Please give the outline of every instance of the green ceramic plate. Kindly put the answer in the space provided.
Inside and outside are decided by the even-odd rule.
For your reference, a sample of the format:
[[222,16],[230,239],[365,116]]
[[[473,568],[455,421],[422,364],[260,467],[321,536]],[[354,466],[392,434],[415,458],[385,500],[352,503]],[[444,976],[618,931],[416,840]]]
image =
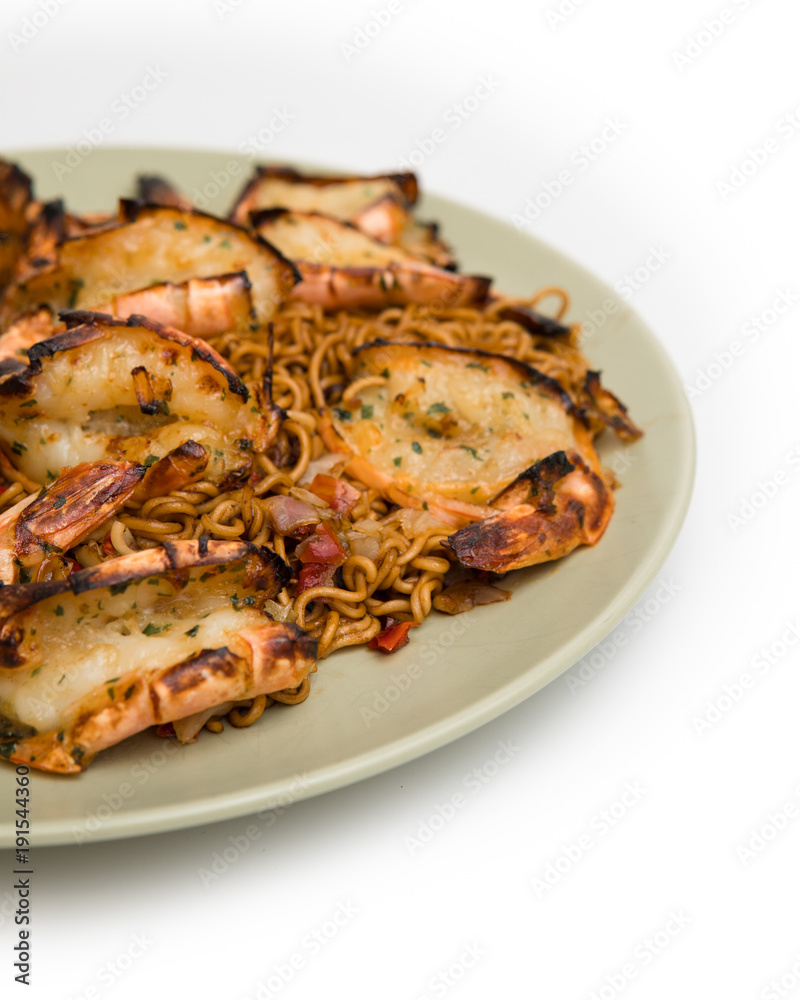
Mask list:
[[[563,672],[610,632],[647,588],[673,545],[687,510],[694,474],[694,439],[691,415],[677,375],[661,346],[636,314],[597,279],[551,248],[490,217],[438,197],[425,196],[421,218],[436,218],[459,254],[463,269],[496,276],[496,287],[521,295],[551,283],[565,287],[573,297],[569,318],[582,319],[594,309],[599,328],[586,344],[587,354],[647,433],[641,441],[627,448],[608,436],[600,451],[623,483],[615,516],[602,541],[593,549],[581,549],[559,563],[513,574],[513,600],[454,618],[436,614],[425,622],[405,649],[387,658],[362,649],[342,651],[321,664],[310,698],[298,708],[273,707],[253,729],[204,735],[194,746],[178,747],[147,732],[99,755],[85,774],[72,778],[32,774],[32,826],[36,844],[74,843],[147,834],[239,816],[346,785],[415,758],[469,732],[527,698]],[[60,149],[12,155],[35,179],[39,198],[62,196],[77,211],[110,210],[120,194],[132,195],[137,172],[165,173],[210,211],[226,210],[251,166],[245,158],[212,152],[99,148],[82,157]],[[0,770],[0,843],[14,843],[13,767]]]

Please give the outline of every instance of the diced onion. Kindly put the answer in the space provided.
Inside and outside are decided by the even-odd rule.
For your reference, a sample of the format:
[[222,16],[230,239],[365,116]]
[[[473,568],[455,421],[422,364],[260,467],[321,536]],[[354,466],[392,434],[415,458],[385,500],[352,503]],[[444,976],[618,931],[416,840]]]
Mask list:
[[395,513],[397,519],[402,527],[409,536],[423,533],[428,530],[439,529],[448,534],[452,533],[452,528],[440,521],[428,511],[410,508],[402,508]]
[[299,482],[301,486],[310,483],[317,474],[338,474],[347,462],[347,456],[337,453],[326,453],[317,459],[310,461],[304,473]]
[[292,487],[289,492],[292,497],[318,508],[326,508],[329,506],[325,501],[315,494],[299,487]]
[[321,519],[319,508],[290,496],[275,495],[264,500],[275,528],[280,534],[289,535],[299,527],[310,524],[318,524]]
[[212,716],[223,715],[230,711],[234,704],[233,702],[227,702],[208,708],[202,711],[178,720],[174,720],[172,723],[176,736],[182,744],[193,742],[204,725]]
[[377,521],[366,518],[353,523],[353,529],[356,531],[366,535],[376,534],[381,531],[381,524]]
[[354,554],[368,558],[374,561],[376,560],[380,549],[380,541],[376,534],[362,534],[354,530],[346,533],[351,549]]
[[465,580],[449,586],[433,599],[433,604],[436,609],[447,614],[459,614],[470,610],[479,605],[484,605],[508,600],[511,596],[510,592],[500,589],[478,580]]
[[281,622],[294,622],[297,618],[297,612],[294,611],[291,604],[283,605],[269,599],[264,601],[264,609],[273,620]]

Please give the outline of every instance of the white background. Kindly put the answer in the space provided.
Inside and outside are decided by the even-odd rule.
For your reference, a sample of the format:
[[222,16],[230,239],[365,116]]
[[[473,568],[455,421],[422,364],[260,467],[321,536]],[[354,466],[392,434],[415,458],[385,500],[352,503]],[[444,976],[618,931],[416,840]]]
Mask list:
[[[13,37],[42,5],[6,0],[0,14],[0,149],[74,144],[153,68],[168,76],[128,117],[115,113],[112,143],[237,149],[253,133],[266,141],[276,109],[292,119],[263,149],[264,158],[317,160],[361,172],[397,167],[438,125],[446,138],[419,167],[423,185],[509,221],[566,168],[574,180],[529,228],[613,285],[664,251],[631,300],[657,334],[692,394],[700,450],[696,492],[685,527],[660,576],[679,588],[620,649],[573,670],[512,712],[436,753],[350,788],[293,806],[220,877],[205,885],[200,874],[246,827],[244,819],[144,839],[36,852],[33,988],[13,983],[10,920],[3,916],[0,994],[40,998],[244,997],[517,998],[764,998],[800,995],[798,903],[800,796],[798,648],[781,645],[786,627],[798,622],[797,466],[800,286],[798,224],[799,130],[785,116],[800,106],[797,52],[800,12],[793,0],[573,0],[394,2],[390,21],[360,51],[353,43],[385,1],[300,4],[69,0],[22,45]],[[464,777],[493,758],[501,740],[520,748],[478,792],[465,787]],[[424,847],[411,841],[459,790],[467,802]],[[449,124],[484,77],[495,89],[457,128]],[[583,169],[580,148],[600,136],[611,119],[619,134]],[[776,323],[768,310],[782,293],[789,306]],[[743,671],[754,679],[749,690],[735,688]],[[0,898],[12,881],[0,870]],[[764,313],[763,334],[750,322]]]

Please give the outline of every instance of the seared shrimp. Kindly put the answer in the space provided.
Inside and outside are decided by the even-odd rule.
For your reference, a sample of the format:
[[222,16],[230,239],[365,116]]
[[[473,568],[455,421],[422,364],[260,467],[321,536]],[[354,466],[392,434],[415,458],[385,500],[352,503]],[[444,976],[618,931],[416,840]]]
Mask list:
[[169,282],[177,284],[196,278],[207,278],[247,271],[257,323],[267,323],[299,278],[294,267],[263,240],[229,223],[195,211],[125,202],[121,204],[122,220],[114,225],[57,243],[54,260],[32,276],[7,288],[0,306],[0,322],[8,323],[43,303],[55,311],[68,308],[93,309],[126,294]]
[[353,386],[341,403],[322,415],[320,428],[328,449],[344,456],[348,474],[377,489],[392,503],[425,511],[443,525],[461,529],[450,537],[452,551],[464,565],[501,572],[564,555],[578,544],[594,544],[603,532],[613,509],[613,495],[601,472],[589,420],[558,383],[522,362],[478,350],[452,348],[432,344],[375,342],[357,350]]
[[392,196],[401,205],[414,205],[418,196],[418,187],[415,175],[411,173],[388,174],[365,177],[340,177],[329,175],[304,175],[290,168],[269,166],[258,168],[239,196],[230,217],[240,225],[246,225],[252,213],[262,209],[279,207],[301,212],[320,212],[342,221],[355,221],[356,217],[387,195]]
[[30,495],[0,515],[0,582],[5,585],[70,575],[70,566],[60,557],[62,553],[79,544],[118,512],[132,495],[145,474],[145,466],[127,462],[101,462],[91,464],[83,463],[65,471],[46,490]]
[[613,495],[608,485],[577,452],[559,451],[537,462],[488,505],[485,518],[459,530],[448,538],[447,543],[460,563],[466,567],[500,573],[564,557],[581,544],[594,545],[604,533],[614,509]]
[[438,268],[398,247],[378,242],[350,225],[321,214],[292,212],[282,209],[269,209],[254,214],[251,221],[255,231],[296,264],[302,279],[290,294],[292,299],[318,305],[330,310],[354,308],[380,308],[411,303],[452,307],[483,304],[489,291],[490,279],[479,276],[458,274]]
[[43,307],[35,312],[27,314],[21,317],[0,335],[0,363],[10,360],[18,361],[26,365],[28,360],[27,353],[29,348],[35,344],[52,336],[64,330],[64,324],[55,319],[50,309]]
[[181,541],[114,559],[61,580],[0,588],[0,699],[4,707],[0,755],[16,762],[55,772],[80,772],[98,752],[154,724],[181,719],[212,707],[298,686],[315,665],[316,643],[294,625],[271,621],[262,609],[264,601],[274,596],[289,579],[289,567],[273,552],[245,543],[201,540]]
[[94,311],[108,313],[124,319],[137,314],[161,324],[174,327],[196,337],[208,337],[234,330],[249,335],[257,324],[251,297],[250,284],[245,271],[232,274],[194,279],[178,284],[167,282],[116,296],[106,303],[99,304]]
[[11,279],[18,262],[24,251],[24,244],[29,226],[27,215],[31,202],[32,194],[32,179],[15,165],[4,161],[0,160],[0,291]]
[[94,313],[64,313],[69,329],[29,349],[30,365],[0,382],[0,439],[12,454],[15,467],[35,482],[48,482],[63,467],[89,462],[127,459],[150,467],[171,456],[179,460],[181,468],[198,478],[201,474],[218,484],[243,481],[253,470],[254,453],[263,452],[276,436],[282,413],[257,387],[249,391],[227,362],[207,344],[182,332],[135,316],[125,321]]

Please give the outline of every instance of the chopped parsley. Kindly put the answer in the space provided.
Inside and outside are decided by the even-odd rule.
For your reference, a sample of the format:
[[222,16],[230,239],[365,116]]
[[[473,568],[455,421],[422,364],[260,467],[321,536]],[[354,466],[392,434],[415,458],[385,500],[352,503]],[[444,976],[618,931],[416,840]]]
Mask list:
[[240,599],[236,593],[230,599],[235,610],[239,610],[245,606],[253,606],[255,603],[255,598],[251,595]]
[[423,450],[421,446],[417,441],[413,441],[411,445],[412,450],[417,454],[422,454]]
[[155,623],[149,622],[142,631],[142,635],[151,636],[156,635],[172,627],[168,624],[160,626],[153,624]]
[[446,414],[451,412],[450,408],[443,402],[437,402],[428,407],[427,414],[429,415],[438,414],[436,413]]
[[80,290],[83,288],[84,284],[83,280],[78,278],[74,280],[72,289],[68,303],[68,308],[73,309],[77,302],[77,298]]

